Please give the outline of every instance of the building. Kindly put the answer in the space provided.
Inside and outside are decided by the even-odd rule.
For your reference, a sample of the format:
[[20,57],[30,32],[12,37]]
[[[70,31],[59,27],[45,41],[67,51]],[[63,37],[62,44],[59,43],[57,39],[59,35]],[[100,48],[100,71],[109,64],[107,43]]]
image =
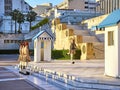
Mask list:
[[82,21],[83,24],[87,24],[89,30],[90,28],[91,30],[94,29],[92,28],[100,24],[108,15],[108,14],[104,15],[103,15],[95,17],[85,20]]
[[52,4],[50,3],[46,3],[44,4],[38,5],[31,10],[35,11],[37,14],[37,15],[45,17],[47,12],[48,12],[48,9],[49,11],[52,7]]
[[58,9],[71,9],[84,10],[91,11],[95,11],[96,3],[96,1],[94,0],[64,0],[64,1],[56,6]]
[[104,14],[108,14],[114,11],[115,10],[120,9],[120,0],[97,0],[97,4],[96,11],[100,12]]
[[47,61],[51,61],[51,51],[52,47],[51,49],[52,45],[53,35],[48,32],[48,30],[41,30],[40,32],[35,35],[32,39],[33,41],[34,39],[34,62]]
[[[0,33],[15,33],[15,21],[12,20],[10,15],[9,15],[11,11],[15,10],[16,9],[23,13],[23,14],[27,14],[31,9],[32,7],[27,3],[23,0],[1,0],[0,5]],[[25,22],[21,24],[21,32],[24,33],[28,33],[29,31],[29,22],[25,21]],[[32,22],[32,25],[34,25],[39,22],[42,18],[38,17],[35,22]],[[17,31],[19,27],[19,26],[17,23]]]
[[105,28],[105,75],[119,78],[120,76],[120,9],[115,11],[114,11],[103,20],[98,26],[98,28]]
[[79,25],[73,25],[73,24],[71,25],[66,23],[62,23],[61,24],[60,19],[57,18],[53,20],[52,23],[52,29],[55,34],[55,38],[54,47],[55,50],[69,50],[70,46],[70,43],[71,39],[75,39],[76,45],[77,45],[77,49],[80,49],[81,51],[81,59],[84,60],[97,58],[101,59],[99,58],[104,58],[104,43],[100,41],[99,40],[96,36],[91,34],[91,31],[87,29],[88,28],[82,26],[78,24]]
[[60,21],[63,23],[74,24],[79,23],[83,20],[84,20],[95,17],[101,15],[100,13],[92,11],[84,11],[80,10],[68,9],[55,9],[55,15],[54,13],[55,18],[60,18]]
[[27,3],[23,0],[1,0],[0,5],[0,15],[9,15],[9,14],[12,10],[17,9],[23,13],[27,13],[32,7]]

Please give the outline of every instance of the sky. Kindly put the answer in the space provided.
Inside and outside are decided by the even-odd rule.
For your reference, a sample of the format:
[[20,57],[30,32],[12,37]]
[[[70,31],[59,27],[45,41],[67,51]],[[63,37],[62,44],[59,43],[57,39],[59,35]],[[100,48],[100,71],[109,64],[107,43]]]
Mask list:
[[37,5],[45,3],[52,3],[53,5],[53,6],[58,4],[64,1],[65,0],[25,0],[30,6],[35,7]]

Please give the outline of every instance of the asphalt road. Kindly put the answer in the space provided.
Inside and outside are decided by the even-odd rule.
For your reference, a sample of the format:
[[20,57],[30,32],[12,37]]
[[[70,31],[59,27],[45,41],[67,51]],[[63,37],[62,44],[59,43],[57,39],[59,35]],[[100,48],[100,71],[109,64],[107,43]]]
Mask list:
[[19,55],[15,54],[0,54],[0,61],[17,61]]

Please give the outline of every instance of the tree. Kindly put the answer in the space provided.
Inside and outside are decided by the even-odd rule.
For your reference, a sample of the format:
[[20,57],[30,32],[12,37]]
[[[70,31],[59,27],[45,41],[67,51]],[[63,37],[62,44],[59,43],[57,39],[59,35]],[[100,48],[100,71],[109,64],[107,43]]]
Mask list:
[[33,30],[42,26],[48,23],[49,23],[49,19],[48,18],[44,18],[43,20],[39,22],[35,25],[32,27],[31,26],[31,30]]
[[37,14],[33,11],[32,11],[28,12],[28,14],[26,15],[26,19],[30,24],[29,30],[31,30],[31,22],[34,21],[35,21]]
[[24,20],[24,15],[20,12],[19,12],[17,17],[17,21],[19,25],[18,33],[21,33],[21,23],[23,23],[25,19]]
[[16,27],[18,15],[20,11],[16,9],[14,10],[10,13],[10,16],[13,18],[11,19],[15,21],[15,34],[16,32]]

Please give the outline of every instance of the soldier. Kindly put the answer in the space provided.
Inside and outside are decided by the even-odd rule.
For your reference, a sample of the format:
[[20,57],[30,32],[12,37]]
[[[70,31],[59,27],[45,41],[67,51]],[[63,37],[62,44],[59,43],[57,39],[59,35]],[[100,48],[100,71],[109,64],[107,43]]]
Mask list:
[[22,67],[23,61],[23,49],[22,51],[24,44],[22,41],[20,44],[19,52],[19,56],[18,60],[19,62],[19,66],[20,70],[21,70],[23,66]]
[[24,64],[24,68],[27,67],[28,62],[32,61],[31,60],[29,53],[29,46],[27,41],[25,41],[24,44],[23,53],[24,51],[23,58]]
[[70,56],[72,63],[72,64],[76,63],[73,61],[73,57],[76,52],[75,49],[76,51],[76,46],[74,38],[71,42],[70,47],[70,52],[69,50]]

